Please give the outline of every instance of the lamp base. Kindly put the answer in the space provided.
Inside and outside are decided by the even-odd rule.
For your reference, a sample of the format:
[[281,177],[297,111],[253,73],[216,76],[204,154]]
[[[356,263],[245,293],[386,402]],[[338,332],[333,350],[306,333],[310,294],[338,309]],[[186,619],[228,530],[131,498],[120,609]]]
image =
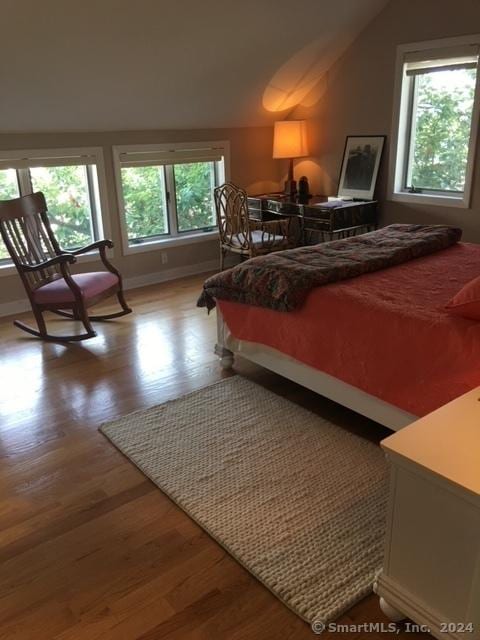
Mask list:
[[284,193],[292,198],[296,196],[297,192],[297,182],[293,179],[289,179],[285,181],[284,186]]
[[284,185],[284,193],[293,199],[296,195],[297,191],[297,184],[294,178],[293,158],[289,158],[289,164],[288,175]]

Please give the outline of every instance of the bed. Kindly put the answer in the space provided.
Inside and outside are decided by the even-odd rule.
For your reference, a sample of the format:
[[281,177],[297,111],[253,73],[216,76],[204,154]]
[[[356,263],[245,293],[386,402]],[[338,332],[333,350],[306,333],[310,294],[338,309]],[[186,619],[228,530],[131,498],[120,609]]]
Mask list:
[[428,255],[370,273],[313,288],[300,308],[287,312],[226,300],[217,300],[217,316],[218,336],[216,350],[224,366],[231,366],[236,353],[307,387],[394,430],[401,428],[480,384],[480,322],[453,315],[445,311],[445,305],[467,283],[480,274],[480,245],[459,243]]

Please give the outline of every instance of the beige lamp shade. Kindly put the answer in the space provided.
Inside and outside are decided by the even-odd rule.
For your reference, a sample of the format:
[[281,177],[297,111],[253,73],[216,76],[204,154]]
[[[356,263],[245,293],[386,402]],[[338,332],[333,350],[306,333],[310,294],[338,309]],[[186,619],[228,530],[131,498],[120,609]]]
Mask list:
[[273,159],[290,158],[296,158],[303,157],[308,155],[307,137],[307,129],[305,120],[293,120],[291,121],[279,121],[274,123],[274,132],[273,155]]

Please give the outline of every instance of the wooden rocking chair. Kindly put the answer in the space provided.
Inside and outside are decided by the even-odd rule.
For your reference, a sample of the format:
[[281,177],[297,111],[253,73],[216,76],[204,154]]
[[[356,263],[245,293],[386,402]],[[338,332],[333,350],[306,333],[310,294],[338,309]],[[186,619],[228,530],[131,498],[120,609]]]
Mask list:
[[[47,206],[43,193],[39,192],[12,200],[0,202],[0,230],[3,240],[22,281],[29,299],[38,326],[37,330],[19,321],[14,322],[15,326],[41,339],[59,342],[80,341],[97,336],[90,321],[104,321],[122,316],[131,312],[124,298],[121,275],[107,259],[106,250],[113,247],[111,240],[100,240],[80,249],[72,251],[62,251],[51,228],[47,214]],[[43,311],[50,311],[67,318],[82,321],[86,332],[78,335],[55,336],[48,333],[43,315]],[[76,263],[76,256],[97,249],[107,271],[77,274],[70,274],[69,264]],[[87,308],[112,295],[116,295],[123,310],[108,315],[88,316]]]

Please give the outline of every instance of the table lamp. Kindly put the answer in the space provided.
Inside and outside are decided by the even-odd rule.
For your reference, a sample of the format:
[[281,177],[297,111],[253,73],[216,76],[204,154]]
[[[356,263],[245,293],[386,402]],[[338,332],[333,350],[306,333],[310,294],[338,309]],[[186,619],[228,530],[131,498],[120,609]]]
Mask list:
[[278,121],[274,123],[273,159],[279,159],[288,158],[290,161],[289,165],[288,178],[285,184],[285,193],[291,196],[296,195],[296,181],[294,180],[293,165],[293,159],[308,156],[306,120],[292,120],[290,121]]

